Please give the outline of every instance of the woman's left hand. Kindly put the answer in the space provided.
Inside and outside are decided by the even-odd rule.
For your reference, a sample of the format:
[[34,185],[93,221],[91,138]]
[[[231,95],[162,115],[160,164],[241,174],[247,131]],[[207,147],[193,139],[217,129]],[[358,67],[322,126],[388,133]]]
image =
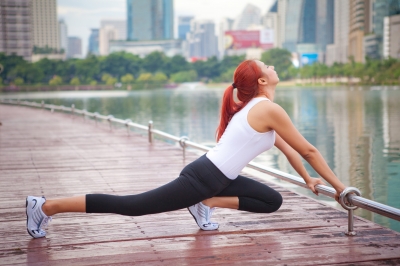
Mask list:
[[316,190],[315,186],[319,184],[322,185],[326,185],[326,184],[322,179],[318,178],[311,178],[311,180],[310,181],[306,183],[308,187],[312,190],[314,194],[318,195],[318,191]]

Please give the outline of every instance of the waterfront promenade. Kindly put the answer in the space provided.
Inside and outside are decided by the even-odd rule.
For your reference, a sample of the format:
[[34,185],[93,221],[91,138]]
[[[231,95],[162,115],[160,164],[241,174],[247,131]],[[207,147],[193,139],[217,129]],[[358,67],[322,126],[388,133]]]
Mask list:
[[48,236],[42,239],[32,239],[26,231],[25,200],[26,195],[44,195],[49,198],[79,195],[90,193],[106,193],[122,195],[144,192],[174,179],[185,165],[198,157],[189,151],[183,161],[181,148],[156,140],[150,145],[146,137],[133,133],[129,134],[123,129],[110,129],[107,124],[96,124],[91,120],[84,121],[81,117],[38,109],[0,104],[0,226],[0,265],[109,265],[113,264],[172,265],[243,264],[256,265],[400,265],[400,234],[359,217],[355,219],[356,236],[348,237],[344,233],[347,227],[347,216],[345,212],[337,210],[273,184],[268,184],[282,193],[284,202],[280,210],[272,214],[258,214],[218,209],[212,219],[220,223],[219,231],[204,232],[200,230],[187,210],[137,217],[129,217],[109,214],[57,214],[47,230]]

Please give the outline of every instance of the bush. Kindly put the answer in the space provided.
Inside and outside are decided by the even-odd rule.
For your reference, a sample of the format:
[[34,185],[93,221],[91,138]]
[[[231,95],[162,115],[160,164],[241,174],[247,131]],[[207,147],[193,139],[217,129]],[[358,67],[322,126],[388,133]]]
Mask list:
[[62,78],[56,75],[49,81],[49,85],[55,86],[63,84],[62,83]]
[[80,81],[78,77],[73,77],[75,78],[71,79],[70,84],[75,86],[80,85]]
[[170,80],[173,82],[179,83],[186,82],[196,81],[198,78],[197,72],[195,70],[191,70],[189,71],[183,71],[172,74]]
[[134,80],[134,76],[130,74],[127,74],[121,77],[121,82],[124,84],[129,84],[133,82]]
[[165,74],[161,72],[158,72],[153,76],[152,80],[158,82],[165,82],[169,79],[168,78]]
[[137,80],[140,81],[148,81],[152,80],[153,76],[151,73],[144,73],[140,74],[140,75]]
[[22,78],[18,77],[15,79],[14,80],[14,84],[17,85],[17,86],[22,85],[24,84],[24,80]]

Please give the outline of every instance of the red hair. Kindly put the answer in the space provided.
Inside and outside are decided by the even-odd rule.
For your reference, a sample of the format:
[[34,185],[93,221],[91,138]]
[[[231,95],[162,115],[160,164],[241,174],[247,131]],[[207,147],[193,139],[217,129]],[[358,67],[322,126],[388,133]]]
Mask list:
[[220,118],[220,122],[216,133],[217,137],[217,141],[219,141],[232,117],[246,105],[253,98],[258,95],[258,79],[262,76],[262,72],[254,60],[246,60],[239,64],[234,73],[234,83],[237,90],[237,98],[239,99],[239,103],[234,101],[233,93],[234,87],[231,85],[227,88],[224,93],[222,102]]

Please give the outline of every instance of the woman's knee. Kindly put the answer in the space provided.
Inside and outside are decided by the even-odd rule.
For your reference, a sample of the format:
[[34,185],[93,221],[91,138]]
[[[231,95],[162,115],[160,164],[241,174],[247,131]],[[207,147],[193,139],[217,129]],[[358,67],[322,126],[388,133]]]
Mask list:
[[273,202],[272,207],[271,205],[272,211],[270,212],[274,212],[278,210],[281,206],[283,202],[283,198],[281,194],[278,192],[277,191],[275,196],[274,194],[274,198],[272,202]]

